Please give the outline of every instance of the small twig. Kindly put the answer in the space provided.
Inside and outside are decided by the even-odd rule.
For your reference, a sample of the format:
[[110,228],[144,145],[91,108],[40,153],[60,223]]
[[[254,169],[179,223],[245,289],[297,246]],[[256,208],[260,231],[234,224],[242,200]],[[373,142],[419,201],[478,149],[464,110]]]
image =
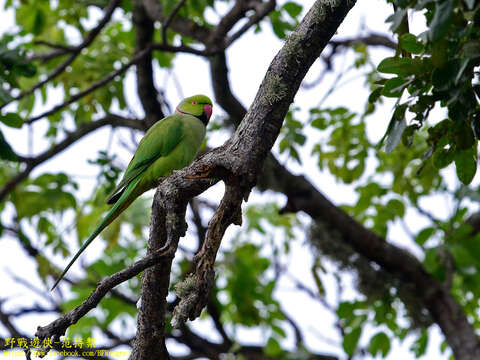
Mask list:
[[301,349],[304,345],[304,340],[302,332],[299,326],[294,320],[293,318],[288,315],[287,314],[284,310],[280,310],[280,311],[286,319],[289,324],[290,324],[294,331],[295,337],[295,344],[297,349]]
[[388,48],[394,50],[397,48],[397,44],[387,35],[380,34],[376,33],[370,33],[369,35],[363,36],[356,38],[349,38],[338,40],[332,40],[328,43],[333,46],[342,46],[346,47],[351,46],[357,44],[364,44],[368,46],[380,46]]
[[13,337],[17,337],[20,338],[25,336],[16,328],[16,327],[10,320],[10,315],[4,312],[1,308],[3,304],[3,300],[0,300],[0,321]]
[[185,4],[186,0],[180,0],[175,6],[172,11],[165,20],[162,24],[162,43],[165,45],[169,44],[167,42],[166,32],[172,21],[174,17],[178,12],[183,5]]
[[203,50],[200,50],[184,45],[175,46],[161,43],[152,43],[150,47],[154,50],[158,50],[170,52],[177,52],[188,53],[201,56],[205,56],[206,57],[215,54],[215,51],[207,50],[208,49]]
[[102,79],[92,85],[88,88],[71,97],[67,100],[61,104],[55,106],[51,109],[37,116],[35,116],[25,121],[25,123],[32,123],[42,118],[53,114],[59,110],[73,103],[87,95],[92,92],[102,87],[112,80],[116,77],[122,74],[152,50],[150,48],[146,48],[135,55],[132,59],[117,70],[114,71]]
[[87,299],[83,303],[67,313],[63,315],[48,325],[43,327],[38,327],[35,336],[41,339],[55,337],[63,336],[67,328],[75,323],[98,304],[109,291],[118,285],[132,278],[147,268],[157,264],[167,258],[171,258],[175,255],[171,248],[157,250],[146,256],[132,265],[100,281]]
[[333,57],[342,53],[339,49],[343,50],[345,48],[351,47],[357,44],[364,44],[368,46],[380,46],[395,50],[398,45],[386,35],[372,33],[368,35],[356,38],[349,38],[338,40],[331,40],[329,43],[331,49],[329,55],[322,55],[321,58],[326,65],[326,69],[322,71],[314,81],[310,83],[304,82],[301,88],[310,89],[318,85],[322,80],[327,72],[331,71],[333,68]]
[[46,62],[54,58],[65,55],[69,53],[65,50],[57,49],[48,52],[42,53],[38,53],[30,52],[26,57],[24,60],[25,64],[33,61],[39,61]]
[[250,17],[247,23],[242,26],[239,30],[232,35],[226,38],[224,44],[224,49],[228,48],[233,42],[239,38],[254,25],[258,23],[266,16],[275,9],[276,4],[276,0],[269,0],[268,2],[260,4],[257,8],[255,14]]
[[44,45],[54,49],[58,49],[63,50],[66,52],[74,52],[77,50],[78,46],[70,46],[66,45],[56,44],[43,40],[38,40],[34,41],[35,46],[36,45]]
[[8,314],[6,315],[10,316],[17,317],[30,314],[45,313],[57,313],[61,311],[60,308],[44,308],[37,304],[36,306],[25,308],[21,308],[15,311]]
[[44,289],[42,289],[32,284],[27,280],[18,276],[14,273],[8,269],[6,269],[6,271],[13,280],[18,283],[22,285],[27,289],[32,292],[35,293],[49,302],[58,309],[58,312],[60,312],[60,309],[58,305],[52,297],[45,293]]

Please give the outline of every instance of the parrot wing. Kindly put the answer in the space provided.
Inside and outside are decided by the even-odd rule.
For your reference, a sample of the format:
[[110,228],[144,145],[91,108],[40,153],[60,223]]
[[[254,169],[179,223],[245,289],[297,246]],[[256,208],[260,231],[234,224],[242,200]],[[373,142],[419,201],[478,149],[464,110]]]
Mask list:
[[122,179],[107,201],[108,204],[113,204],[118,200],[125,189],[132,181],[140,175],[154,162],[160,157],[166,156],[178,145],[182,138],[184,133],[183,124],[181,120],[182,114],[174,114],[163,119],[158,122],[147,131],[146,135],[142,138],[134,155],[128,166]]

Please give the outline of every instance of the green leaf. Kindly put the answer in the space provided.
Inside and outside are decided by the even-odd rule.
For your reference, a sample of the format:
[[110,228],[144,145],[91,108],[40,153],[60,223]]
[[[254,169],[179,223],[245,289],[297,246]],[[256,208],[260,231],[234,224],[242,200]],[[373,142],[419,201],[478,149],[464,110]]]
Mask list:
[[463,184],[468,185],[472,181],[477,169],[477,157],[475,152],[473,148],[469,148],[458,152],[455,155],[455,163],[457,175],[459,179]]
[[436,229],[432,227],[428,227],[423,229],[416,235],[415,242],[421,246],[423,246],[431,237],[436,231]]
[[408,86],[411,82],[411,80],[407,80],[403,78],[399,77],[394,77],[396,78],[389,79],[385,84],[381,92],[381,94],[387,97],[393,97],[397,98],[401,96],[402,93],[406,86]]
[[443,148],[438,148],[440,149],[435,150],[432,158],[433,164],[436,169],[440,169],[444,168],[450,164],[454,159],[454,154],[451,148],[447,149]]
[[453,83],[458,73],[459,65],[457,59],[446,62],[444,66],[440,68],[435,68],[432,74],[432,84],[437,88],[441,90],[448,88],[449,85]]
[[402,8],[398,8],[391,16],[386,19],[386,22],[392,22],[390,29],[392,32],[396,32],[402,23],[404,17],[407,16],[407,9]]
[[379,353],[382,357],[386,357],[390,350],[390,340],[388,336],[383,332],[379,332],[370,339],[368,350],[372,356],[377,356]]
[[342,345],[344,350],[349,356],[353,356],[354,353],[357,347],[361,334],[362,330],[360,326],[356,327],[351,331],[345,334],[343,340]]
[[277,340],[271,337],[272,338],[269,338],[265,347],[264,350],[265,355],[275,358],[282,356],[284,352],[279,343]]
[[37,11],[36,11],[33,23],[33,28],[32,30],[33,34],[38,35],[42,33],[45,25],[46,24],[45,15],[41,9],[37,9]]
[[429,37],[434,43],[441,39],[446,35],[449,26],[453,18],[453,0],[445,0],[441,1],[437,1],[434,16],[430,25]]
[[0,158],[5,160],[16,161],[17,157],[10,145],[7,142],[4,137],[2,132],[0,130]]
[[354,304],[348,301],[345,301],[340,303],[337,309],[337,314],[340,319],[347,319],[351,317],[355,308]]
[[7,102],[11,99],[11,96],[7,90],[3,89],[3,87],[0,87],[0,104]]
[[283,9],[294,19],[296,19],[300,14],[303,8],[300,4],[293,2],[288,2],[283,5]]
[[417,125],[409,125],[404,131],[402,135],[402,142],[405,147],[409,147],[412,145],[415,133],[419,128],[419,126]]
[[376,89],[372,91],[368,98],[368,102],[373,104],[374,103],[379,99],[382,93],[382,91],[383,87],[377,87]]
[[15,71],[20,75],[27,77],[31,77],[35,76],[36,72],[36,68],[33,64],[27,63],[19,63],[14,67]]
[[417,39],[413,34],[407,33],[408,34],[403,34],[400,38],[399,43],[401,48],[412,54],[418,54],[424,51],[424,45],[420,42]]
[[405,213],[405,206],[403,202],[397,199],[393,199],[388,201],[386,206],[387,206],[389,210],[393,212],[396,216],[401,217],[403,217]]
[[6,125],[10,127],[19,128],[23,125],[23,119],[16,113],[10,112],[8,113],[0,116],[0,121],[4,123]]
[[381,61],[377,68],[378,71],[383,73],[396,74],[401,77],[407,76],[414,73],[415,68],[412,59],[408,58],[404,58],[388,57]]
[[411,349],[415,354],[416,358],[420,357],[425,354],[428,342],[428,335],[425,329],[422,329],[422,332],[418,339],[412,344]]

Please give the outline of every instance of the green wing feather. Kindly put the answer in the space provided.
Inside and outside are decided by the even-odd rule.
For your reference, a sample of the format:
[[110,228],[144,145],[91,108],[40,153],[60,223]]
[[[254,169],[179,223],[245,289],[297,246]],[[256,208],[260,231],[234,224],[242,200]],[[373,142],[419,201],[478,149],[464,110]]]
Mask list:
[[163,156],[167,156],[170,152],[181,140],[183,136],[183,122],[181,120],[182,114],[174,114],[159,121],[149,130],[139,143],[138,148],[134,156],[130,162],[122,179],[107,201],[108,205],[116,202],[128,184],[139,175],[143,173],[154,161]]

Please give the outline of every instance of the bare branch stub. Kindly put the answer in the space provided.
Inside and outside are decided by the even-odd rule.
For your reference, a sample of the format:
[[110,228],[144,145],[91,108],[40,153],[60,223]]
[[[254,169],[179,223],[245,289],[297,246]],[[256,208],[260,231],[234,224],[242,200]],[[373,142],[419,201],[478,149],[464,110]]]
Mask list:
[[198,317],[205,306],[207,305],[215,274],[214,267],[216,256],[225,232],[230,224],[241,225],[242,221],[241,205],[243,200],[244,195],[239,186],[226,185],[225,194],[215,213],[209,223],[206,238],[200,251],[194,258],[195,272],[188,277],[181,283],[177,285],[176,292],[181,299],[179,304],[174,310],[172,321],[173,327],[180,327],[185,323],[187,319],[193,320]]

